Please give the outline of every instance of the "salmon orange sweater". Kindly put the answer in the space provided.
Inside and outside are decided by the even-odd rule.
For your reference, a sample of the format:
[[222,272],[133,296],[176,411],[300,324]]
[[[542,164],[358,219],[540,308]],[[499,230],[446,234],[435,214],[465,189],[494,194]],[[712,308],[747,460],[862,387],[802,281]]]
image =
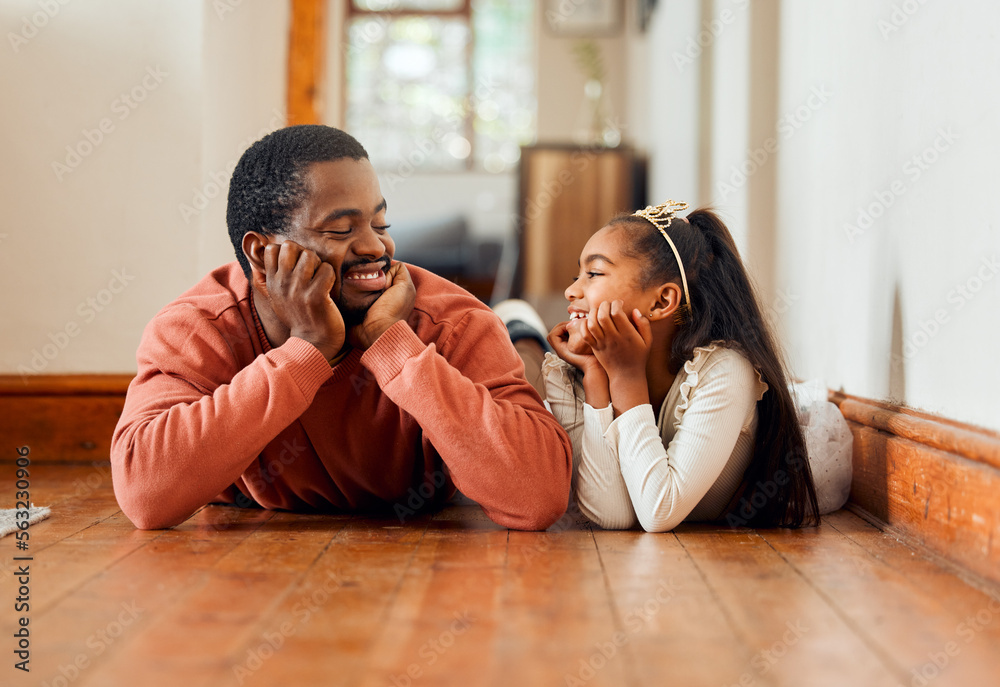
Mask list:
[[572,455],[568,437],[523,376],[523,366],[498,316],[466,291],[420,268],[408,266],[416,291],[415,307],[407,321],[394,324],[365,352],[355,349],[333,367],[312,344],[295,337],[271,349],[251,303],[249,283],[236,261],[215,270],[155,316],[145,330],[137,353],[138,373],[129,388],[124,410],[113,437],[111,452],[114,489],[123,511],[139,529],[176,526],[210,501],[234,502],[241,493],[265,508],[312,511],[362,512],[386,509],[403,517],[441,502],[457,488],[477,502],[495,523],[517,529],[545,529],[565,511],[568,503]]

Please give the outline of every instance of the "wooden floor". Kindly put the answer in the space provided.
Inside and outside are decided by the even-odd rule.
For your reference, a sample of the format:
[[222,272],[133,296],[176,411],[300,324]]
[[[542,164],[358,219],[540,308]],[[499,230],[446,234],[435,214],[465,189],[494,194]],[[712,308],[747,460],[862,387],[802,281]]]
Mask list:
[[[1,582],[0,685],[96,686],[307,685],[413,686],[462,685],[672,685],[725,687],[731,685],[1000,685],[1000,602],[846,511],[826,518],[820,529],[755,531],[686,525],[669,534],[600,531],[568,517],[547,533],[510,532],[491,523],[474,506],[459,506],[409,522],[208,507],[174,530],[137,532],[116,506],[106,466],[33,466],[31,494],[36,505],[52,505],[52,518],[30,529],[30,550],[17,552],[13,535],[0,539],[3,567]],[[11,574],[14,555],[30,555],[30,674],[13,669],[18,581]],[[7,485],[13,500],[13,465],[0,465],[0,484]]]

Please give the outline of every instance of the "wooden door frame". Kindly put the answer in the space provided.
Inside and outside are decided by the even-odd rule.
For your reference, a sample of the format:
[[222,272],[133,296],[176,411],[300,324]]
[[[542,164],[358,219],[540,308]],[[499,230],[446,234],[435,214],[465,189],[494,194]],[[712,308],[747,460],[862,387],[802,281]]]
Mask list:
[[324,74],[326,29],[326,0],[291,0],[291,10],[288,55],[286,100],[288,125],[307,124],[319,124],[322,120],[322,104],[321,97]]

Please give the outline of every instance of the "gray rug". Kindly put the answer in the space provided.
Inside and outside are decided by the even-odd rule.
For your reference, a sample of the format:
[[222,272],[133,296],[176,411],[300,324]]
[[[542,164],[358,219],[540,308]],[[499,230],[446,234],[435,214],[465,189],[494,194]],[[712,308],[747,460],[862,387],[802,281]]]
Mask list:
[[[18,530],[18,521],[16,514],[18,509],[14,508],[8,509],[0,509],[0,538]],[[29,510],[28,524],[32,525],[49,517],[51,512],[49,507],[40,507],[32,506]]]

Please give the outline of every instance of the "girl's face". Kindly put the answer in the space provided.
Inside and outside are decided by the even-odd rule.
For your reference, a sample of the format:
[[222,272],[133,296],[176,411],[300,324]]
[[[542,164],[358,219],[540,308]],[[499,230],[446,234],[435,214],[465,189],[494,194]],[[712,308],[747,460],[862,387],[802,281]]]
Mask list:
[[646,289],[640,288],[641,263],[639,259],[626,256],[622,252],[623,241],[628,241],[628,227],[605,226],[591,237],[585,246],[579,259],[580,271],[577,277],[565,291],[565,296],[570,303],[568,309],[570,321],[567,327],[569,350],[578,354],[590,353],[589,348],[581,339],[580,333],[586,325],[585,320],[590,311],[595,312],[603,301],[623,300],[624,312],[630,314],[635,307],[644,315],[648,315],[651,308],[656,302],[659,289],[656,284]]

